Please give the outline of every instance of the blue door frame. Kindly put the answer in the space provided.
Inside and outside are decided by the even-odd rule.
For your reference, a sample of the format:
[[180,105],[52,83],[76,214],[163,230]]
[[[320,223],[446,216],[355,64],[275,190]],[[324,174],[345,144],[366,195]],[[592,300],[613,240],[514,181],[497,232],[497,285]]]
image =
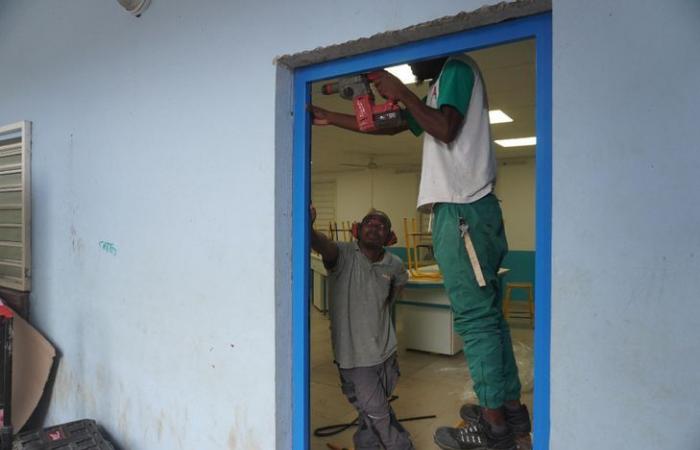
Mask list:
[[292,397],[293,407],[292,430],[293,450],[307,450],[309,446],[309,222],[308,207],[310,203],[310,121],[306,107],[310,99],[311,82],[395,65],[415,60],[468,51],[531,38],[536,39],[536,128],[537,140],[536,163],[536,286],[537,308],[534,343],[535,360],[534,395],[534,450],[545,450],[549,448],[550,408],[550,379],[551,256],[552,178],[551,116],[552,112],[552,66],[551,13],[546,13],[425,40],[316,65],[299,68],[294,73],[294,109],[292,221]]

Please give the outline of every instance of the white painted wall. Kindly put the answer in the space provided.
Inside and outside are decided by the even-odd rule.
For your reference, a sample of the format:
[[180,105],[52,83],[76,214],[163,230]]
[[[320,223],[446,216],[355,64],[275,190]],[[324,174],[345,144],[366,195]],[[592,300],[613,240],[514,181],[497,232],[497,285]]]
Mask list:
[[398,246],[405,246],[403,218],[408,218],[410,227],[411,218],[419,219],[416,207],[419,173],[396,174],[391,171],[376,169],[374,173],[374,195],[371,194],[371,175],[369,170],[339,174],[337,178],[337,215],[338,221],[360,221],[372,206],[387,213],[392,221],[392,227],[398,238]]
[[533,158],[519,160],[505,160],[500,162],[498,166],[498,176],[495,193],[501,201],[505,227],[510,250],[534,251],[535,247],[535,162]]
[[700,270],[700,213],[697,196],[700,191],[700,142],[698,81],[700,76],[700,2],[694,0],[650,1],[554,1],[554,68],[554,166],[552,352],[552,422],[551,449],[584,450],[594,446],[607,449],[697,449],[700,445],[700,388],[700,338],[700,310],[695,280]]
[[[374,170],[374,195],[372,200],[370,176],[370,171],[347,172],[335,175],[331,179],[335,180],[337,188],[336,215],[338,221],[359,221],[373,204],[375,208],[384,210],[391,217],[398,240],[398,246],[405,246],[402,219],[415,217],[420,229],[420,217],[416,210],[416,202],[420,173],[408,173],[398,174],[390,170]],[[502,203],[510,250],[534,250],[534,196],[535,170],[534,159],[530,159],[502,162],[498,165],[498,179],[496,193]]]

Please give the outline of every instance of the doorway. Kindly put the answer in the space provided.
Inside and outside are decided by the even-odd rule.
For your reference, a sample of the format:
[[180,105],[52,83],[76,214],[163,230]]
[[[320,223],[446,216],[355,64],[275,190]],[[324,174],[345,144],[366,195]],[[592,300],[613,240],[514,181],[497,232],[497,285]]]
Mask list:
[[[293,243],[292,368],[293,450],[305,450],[310,448],[310,304],[309,293],[311,286],[308,253],[308,209],[312,172],[310,166],[311,130],[305,108],[310,99],[313,83],[349,74],[398,65],[409,61],[463,52],[473,52],[505,44],[522,45],[529,40],[535,51],[536,112],[535,112],[537,148],[533,164],[537,182],[534,187],[535,197],[534,256],[537,309],[534,327],[534,394],[532,406],[534,434],[534,448],[540,450],[548,448],[549,419],[549,354],[550,280],[551,252],[550,248],[551,212],[551,15],[544,14],[428,40],[332,62],[302,68],[294,72],[294,103],[293,206]],[[413,161],[402,159],[402,163],[380,160],[380,153],[371,149],[358,157],[354,156],[341,164],[351,165],[366,173],[370,182],[370,203],[375,199],[375,172],[381,165],[405,164],[404,172],[410,174]],[[518,166],[528,157],[524,156],[519,160],[514,159],[508,163],[518,171]]]

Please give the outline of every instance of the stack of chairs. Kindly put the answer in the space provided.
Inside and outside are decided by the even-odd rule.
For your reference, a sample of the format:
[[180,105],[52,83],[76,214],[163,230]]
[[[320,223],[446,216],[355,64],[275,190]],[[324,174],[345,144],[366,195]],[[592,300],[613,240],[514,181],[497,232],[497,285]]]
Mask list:
[[[442,281],[442,275],[436,266],[432,256],[433,255],[432,234],[428,232],[421,232],[417,231],[416,218],[410,218],[411,226],[409,231],[409,218],[403,218],[403,222],[407,256],[408,271],[412,278],[416,280],[437,281]],[[427,261],[421,258],[420,250],[426,250],[432,259]]]
[[341,221],[339,226],[337,222],[329,222],[329,239],[340,242],[351,242],[353,238],[352,235],[352,225],[350,221]]

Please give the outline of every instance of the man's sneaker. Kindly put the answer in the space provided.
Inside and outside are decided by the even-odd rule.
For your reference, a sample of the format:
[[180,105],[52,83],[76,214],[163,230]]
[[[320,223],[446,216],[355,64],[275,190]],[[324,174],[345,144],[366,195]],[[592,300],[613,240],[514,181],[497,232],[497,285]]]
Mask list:
[[[507,424],[517,436],[531,433],[531,423],[529,413],[527,408],[525,405],[521,405],[519,409],[515,411],[511,411],[507,408],[503,408]],[[477,424],[481,422],[482,412],[481,406],[473,404],[464,404],[460,410],[460,418],[467,424]]]
[[434,443],[444,450],[516,450],[517,446],[512,431],[508,430],[501,434],[496,434],[492,432],[488,424],[484,422],[480,422],[461,428],[445,427],[441,427],[437,429],[434,435]]

